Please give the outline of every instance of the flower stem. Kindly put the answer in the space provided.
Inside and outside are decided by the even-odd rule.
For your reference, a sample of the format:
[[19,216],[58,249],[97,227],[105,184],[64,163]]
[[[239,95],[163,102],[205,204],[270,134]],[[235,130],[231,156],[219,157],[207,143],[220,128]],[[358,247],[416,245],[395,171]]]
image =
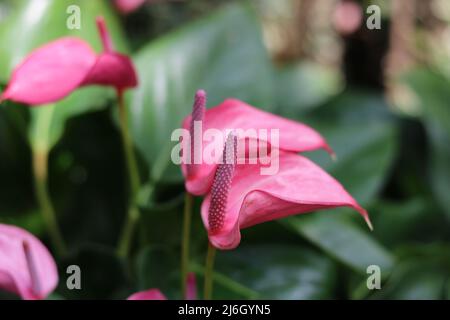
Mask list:
[[193,198],[190,193],[186,192],[185,194],[184,213],[183,222],[182,239],[181,246],[182,250],[181,263],[181,290],[183,297],[186,293],[187,276],[189,271],[189,255],[190,239],[190,235],[192,212],[192,208]]
[[137,205],[137,197],[140,187],[140,181],[137,163],[133,149],[133,146],[128,126],[128,115],[122,90],[117,90],[117,94],[119,109],[119,116],[121,133],[126,165],[127,167],[130,190],[129,202],[128,206],[126,222],[119,242],[118,251],[118,255],[122,257],[127,257],[135,227],[140,215]]
[[34,183],[37,200],[52,242],[58,255],[61,256],[66,253],[66,247],[57,222],[54,208],[52,204],[47,185],[48,169],[48,150],[33,148],[32,152],[33,162]]
[[211,243],[208,243],[208,248],[205,266],[204,281],[204,299],[207,300],[211,300],[212,298],[213,286],[213,277],[214,263],[216,251],[215,247],[212,246]]

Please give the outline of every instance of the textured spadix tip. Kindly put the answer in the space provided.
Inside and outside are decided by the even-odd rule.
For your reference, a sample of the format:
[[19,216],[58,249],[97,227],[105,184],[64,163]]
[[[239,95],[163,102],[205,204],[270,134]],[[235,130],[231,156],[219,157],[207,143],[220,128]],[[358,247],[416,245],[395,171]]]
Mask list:
[[211,197],[208,217],[209,233],[212,234],[219,232],[224,225],[228,199],[228,195],[230,190],[236,162],[237,150],[237,137],[232,133],[230,133],[227,138],[223,151],[223,163],[219,164],[216,170],[213,184],[211,190]]
[[203,121],[205,113],[206,107],[206,92],[203,90],[198,90],[195,95],[192,110],[190,128],[190,133],[191,139],[190,146],[191,164],[187,164],[187,174],[191,177],[195,175],[197,171],[197,165],[195,162],[195,155],[201,154],[201,141],[194,141],[200,138],[195,136],[195,123]]
[[192,118],[191,122],[198,121],[202,121],[204,116],[204,114],[206,107],[206,92],[201,89],[196,92],[194,99],[193,109],[192,112]]
[[206,100],[206,94],[205,90],[201,89],[200,89],[196,91],[195,98],[197,99],[201,99]]

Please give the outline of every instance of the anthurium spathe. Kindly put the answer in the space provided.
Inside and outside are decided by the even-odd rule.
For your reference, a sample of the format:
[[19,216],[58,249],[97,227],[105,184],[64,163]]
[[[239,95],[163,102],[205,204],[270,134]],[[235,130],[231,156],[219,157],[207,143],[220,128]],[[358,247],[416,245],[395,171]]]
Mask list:
[[15,226],[0,224],[0,289],[15,293],[25,299],[44,299],[54,290],[58,282],[57,268],[54,260],[49,252],[46,248],[37,238],[27,231]]
[[[183,122],[183,128],[189,130],[191,138],[189,163],[183,162],[181,165],[187,191],[195,195],[203,195],[208,192],[212,184],[218,163],[209,163],[202,161],[195,161],[196,144],[201,144],[203,151],[215,144],[218,150],[223,150],[224,140],[220,141],[204,139],[195,132],[195,123],[200,124],[203,132],[212,129],[221,131],[225,138],[227,130],[238,129],[244,132],[250,130],[257,132],[261,130],[278,130],[279,134],[278,149],[293,152],[302,152],[311,151],[322,148],[333,155],[333,152],[321,135],[309,126],[260,110],[236,99],[228,99],[216,107],[206,110],[206,93],[200,89],[196,94],[192,114],[186,117]],[[272,136],[269,134],[265,137],[256,137],[260,140],[265,140],[270,145]]]
[[[148,290],[138,292],[131,295],[127,300],[167,300],[166,296],[158,289],[153,288]],[[194,273],[188,273],[186,281],[186,290],[184,298],[187,300],[197,300],[197,291],[196,278]]]
[[148,290],[138,292],[133,294],[126,299],[128,300],[167,300],[166,296],[158,289],[153,288]]
[[96,20],[103,46],[103,52],[97,55],[90,46],[82,40],[74,37],[67,37],[56,40],[37,49],[30,54],[13,72],[7,87],[1,96],[0,100],[8,100],[31,105],[38,105],[51,103],[61,99],[80,87],[90,85],[102,85],[111,86],[119,90],[137,86],[137,77],[132,62],[127,56],[114,52],[111,39],[107,30],[104,19],[100,17]]
[[117,8],[120,12],[124,14],[128,14],[136,10],[148,0],[114,0],[114,3]]
[[279,170],[276,175],[260,175],[259,165],[241,165],[233,163],[236,157],[232,141],[228,139],[223,155],[227,160],[224,164],[220,164],[217,169],[211,191],[203,201],[201,209],[202,220],[207,230],[210,243],[218,249],[233,249],[239,245],[241,238],[240,230],[264,222],[298,214],[319,210],[340,207],[349,207],[354,209],[362,215],[371,229],[371,226],[367,212],[348,194],[341,184],[307,158],[293,153],[281,152],[279,159]]

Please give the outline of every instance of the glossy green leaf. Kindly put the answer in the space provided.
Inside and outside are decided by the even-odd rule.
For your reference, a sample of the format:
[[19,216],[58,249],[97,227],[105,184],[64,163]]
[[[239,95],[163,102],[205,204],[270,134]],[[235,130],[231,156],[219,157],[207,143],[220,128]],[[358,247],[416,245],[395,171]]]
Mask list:
[[417,245],[406,247],[399,251],[400,261],[396,266],[388,280],[382,287],[381,290],[376,290],[370,298],[374,299],[431,300],[446,299],[446,285],[450,275],[450,264],[449,247],[446,245],[430,244],[426,245]]
[[172,299],[181,299],[180,288],[180,266],[178,256],[178,251],[171,249],[166,246],[147,246],[139,254],[136,261],[136,267],[137,281],[135,291],[141,291],[156,288],[160,290],[163,294]]
[[[336,277],[335,266],[331,260],[324,256],[304,247],[289,245],[254,245],[252,246],[242,246],[233,251],[222,251],[217,254],[216,270],[220,273],[257,293],[253,298],[266,299],[326,299],[332,298],[336,287]],[[231,298],[228,296],[215,296],[215,298]]]
[[332,96],[338,93],[342,86],[342,82],[337,71],[314,63],[303,62],[297,64],[285,66],[276,70],[276,79],[275,83],[276,87],[276,99],[277,111],[286,117],[294,118],[303,112],[306,112],[323,103]]
[[[369,234],[345,219],[346,217],[341,210],[330,210],[321,212],[294,217],[282,220],[282,223],[309,240],[323,250],[329,255],[356,271],[365,274],[368,266],[373,265],[378,265],[384,272],[385,277],[392,267],[394,262],[394,257],[384,248]],[[350,217],[356,219],[363,219],[356,213],[352,212]]]
[[348,90],[325,105],[315,110],[304,119],[324,136],[337,155],[337,161],[333,162],[325,152],[318,152],[311,154],[311,158],[339,181],[361,205],[366,206],[372,202],[383,185],[392,166],[397,149],[397,135],[395,123],[389,112],[388,106],[381,95]]
[[[111,299],[123,299],[127,297],[122,293],[128,289],[128,281],[123,262],[117,258],[115,251],[110,248],[97,245],[87,245],[77,251],[72,253],[58,264],[60,269],[59,271],[60,277],[59,285],[56,293],[64,298],[73,299],[103,299],[107,297]],[[81,272],[81,290],[71,290],[67,288],[66,281],[73,273],[67,273],[67,267],[71,265],[75,265],[79,267]]]
[[399,201],[380,201],[371,207],[372,221],[375,227],[372,235],[385,246],[389,248],[406,243],[445,240],[448,238],[448,223],[446,222],[445,215],[438,207],[438,206],[432,198],[416,197]]
[[112,96],[112,89],[97,87],[88,87],[77,90],[69,96],[59,102],[49,105],[30,108],[30,126],[28,134],[30,143],[34,146],[40,148],[50,149],[56,144],[63,134],[66,122],[69,119],[87,112],[97,111],[106,107],[108,96]]
[[420,105],[427,132],[431,142],[430,169],[432,190],[444,211],[450,216],[450,165],[450,115],[448,102],[450,98],[450,80],[438,73],[430,70],[415,70],[405,77],[406,83],[411,86],[419,100]]
[[[314,152],[309,155],[312,159],[338,180],[361,205],[366,206],[375,201],[376,197],[388,175],[396,152],[396,129],[388,108],[381,95],[348,90],[321,107],[315,109],[302,119],[323,134],[337,155],[337,161],[333,162],[325,152]],[[390,270],[393,264],[393,258],[390,253],[383,249],[375,239],[347,221],[345,216],[340,215],[347,210],[331,210],[287,219],[282,222],[346,265],[361,273],[365,273],[368,266],[374,264],[382,266],[384,270]],[[352,221],[358,219],[359,223],[364,224],[363,220],[355,211],[349,217]]]
[[191,112],[194,94],[197,89],[202,88],[208,92],[208,106],[214,106],[228,97],[238,98],[256,106],[266,109],[272,105],[271,75],[270,62],[263,46],[257,20],[249,8],[236,5],[231,5],[160,39],[143,48],[134,58],[139,73],[140,87],[132,92],[130,121],[134,140],[148,162],[152,178],[156,181],[181,181],[180,169],[173,165],[170,157],[172,148],[177,142],[171,142],[171,134],[173,130],[180,127],[183,118]]

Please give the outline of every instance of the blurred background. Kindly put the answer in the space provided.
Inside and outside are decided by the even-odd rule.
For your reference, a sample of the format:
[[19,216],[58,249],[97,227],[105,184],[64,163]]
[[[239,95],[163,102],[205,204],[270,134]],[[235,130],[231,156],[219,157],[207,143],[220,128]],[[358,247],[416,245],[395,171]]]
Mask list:
[[[208,92],[208,106],[212,107],[228,97],[236,97],[258,107],[310,125],[323,134],[337,154],[338,162],[333,162],[322,150],[307,155],[336,177],[361,205],[368,209],[375,231],[370,232],[355,212],[335,210],[303,215],[264,224],[243,231],[242,245],[235,251],[218,253],[214,297],[240,299],[450,299],[450,12],[450,2],[446,0],[359,0],[203,0],[143,1],[142,5],[126,13],[121,12],[114,1],[90,0],[0,0],[0,84],[3,91],[14,67],[35,48],[59,37],[73,35],[86,39],[99,52],[100,42],[95,26],[95,16],[104,15],[118,51],[132,55],[139,75],[139,88],[129,91],[130,123],[144,185],[139,196],[142,215],[134,241],[131,259],[125,262],[116,257],[115,248],[126,212],[128,188],[113,91],[103,88],[86,88],[57,103],[45,136],[49,151],[49,189],[70,254],[58,259],[60,286],[50,298],[61,299],[110,298],[123,299],[131,292],[157,286],[171,298],[179,298],[179,259],[184,187],[180,169],[170,163],[170,134],[190,111],[195,90],[201,87]],[[39,109],[7,102],[0,105],[0,222],[22,226],[36,235],[51,248],[33,188],[32,145],[43,135],[36,128]],[[200,197],[195,202],[191,266],[201,284],[207,239],[198,214],[201,201]],[[65,288],[66,268],[70,263],[81,266],[83,290],[70,291]],[[77,4],[81,10],[81,29],[70,30],[66,26],[67,6]],[[369,290],[366,285],[368,265],[378,265],[381,270],[381,290]]]

